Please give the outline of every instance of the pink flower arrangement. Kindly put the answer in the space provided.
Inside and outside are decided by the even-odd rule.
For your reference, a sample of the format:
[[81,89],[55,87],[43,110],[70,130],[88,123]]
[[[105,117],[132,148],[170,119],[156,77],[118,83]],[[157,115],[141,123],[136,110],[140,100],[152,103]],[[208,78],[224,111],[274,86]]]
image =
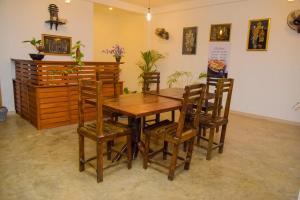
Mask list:
[[123,57],[125,53],[125,49],[119,45],[117,44],[115,44],[111,49],[107,49],[102,51],[102,52],[107,54],[111,54],[114,56],[112,57],[118,58]]

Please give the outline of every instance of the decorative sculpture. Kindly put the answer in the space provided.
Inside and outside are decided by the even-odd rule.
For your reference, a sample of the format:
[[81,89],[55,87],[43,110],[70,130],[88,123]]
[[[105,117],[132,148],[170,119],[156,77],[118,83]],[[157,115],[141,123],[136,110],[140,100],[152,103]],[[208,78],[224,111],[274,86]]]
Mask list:
[[169,39],[169,33],[163,28],[157,28],[155,31],[156,35],[161,38],[167,40]]
[[48,7],[48,10],[50,14],[50,20],[49,20],[45,22],[50,24],[50,27],[51,31],[54,23],[55,26],[56,31],[58,27],[58,25],[62,25],[66,23],[66,20],[60,19],[59,20],[58,14],[59,10],[58,6],[54,4],[50,4]]

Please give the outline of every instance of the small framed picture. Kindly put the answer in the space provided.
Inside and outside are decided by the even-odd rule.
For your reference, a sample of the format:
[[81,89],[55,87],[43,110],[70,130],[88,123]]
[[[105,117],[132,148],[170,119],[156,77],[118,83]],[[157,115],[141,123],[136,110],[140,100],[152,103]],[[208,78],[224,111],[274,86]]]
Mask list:
[[196,54],[197,38],[197,27],[185,27],[183,30],[183,37],[182,50],[182,54],[185,55],[194,55]]
[[247,50],[250,51],[267,51],[268,45],[269,36],[270,32],[270,23],[271,19],[269,18],[265,18],[267,19],[260,19],[250,20],[249,22],[247,44]]
[[210,40],[211,42],[215,42],[219,41],[222,42],[226,42],[230,41],[231,25],[232,24],[213,24],[212,26],[211,24],[210,36]]
[[44,53],[47,55],[69,55],[71,54],[72,42],[72,38],[70,37],[64,36],[52,35],[42,34],[42,42],[44,46]]

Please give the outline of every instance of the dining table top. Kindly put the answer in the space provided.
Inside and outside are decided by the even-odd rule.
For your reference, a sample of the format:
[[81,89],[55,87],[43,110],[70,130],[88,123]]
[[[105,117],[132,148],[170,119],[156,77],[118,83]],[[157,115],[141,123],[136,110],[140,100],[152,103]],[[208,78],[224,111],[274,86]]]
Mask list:
[[[183,95],[185,91],[184,88],[167,88],[165,89],[160,89],[158,94],[156,91],[150,91],[146,93],[150,94],[155,95],[163,97],[165,97],[177,100],[183,100]],[[210,99],[214,99],[215,96],[214,93],[206,93],[204,97],[204,99],[208,100]]]
[[[137,118],[146,116],[159,113],[171,111],[176,110],[180,108],[182,104],[182,102],[175,99],[160,96],[156,95],[141,93],[135,93],[131,94],[124,94],[117,97],[105,99],[103,103],[103,107],[115,112],[128,116]],[[93,99],[87,99],[87,103],[95,104],[97,100]]]

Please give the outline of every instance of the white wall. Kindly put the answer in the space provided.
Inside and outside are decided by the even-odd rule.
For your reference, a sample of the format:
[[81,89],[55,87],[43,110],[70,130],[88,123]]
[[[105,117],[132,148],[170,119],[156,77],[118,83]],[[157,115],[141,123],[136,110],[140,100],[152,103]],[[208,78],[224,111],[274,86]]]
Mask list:
[[124,87],[128,87],[130,91],[139,90],[138,82],[137,78],[140,72],[136,64],[140,59],[140,51],[145,51],[147,44],[147,23],[144,15],[128,11],[121,9],[115,8],[111,11],[108,10],[108,6],[105,6],[101,4],[95,4],[94,9],[94,59],[104,61],[115,61],[112,55],[109,55],[102,53],[102,50],[109,48],[111,48],[114,44],[118,44],[125,48],[125,54],[121,61],[125,64],[120,65],[121,71],[120,80],[124,81]]
[[[0,0],[0,72],[0,77],[3,100],[3,104],[9,108],[9,110],[14,110],[13,90],[12,85],[12,79],[14,76],[14,69],[10,60],[11,58],[24,59],[30,59],[27,53],[31,53],[35,50],[28,44],[21,43],[23,40],[27,40],[33,37],[40,38],[42,34],[47,34],[71,36],[73,41],[81,40],[86,46],[83,50],[85,54],[85,60],[91,60],[93,56],[92,52],[93,40],[93,3],[87,1],[77,0],[73,0],[71,4],[65,4],[63,0]],[[48,5],[52,3],[56,4],[59,8],[59,17],[69,20],[66,25],[58,27],[58,31],[49,28],[49,26],[43,22],[49,19]],[[70,56],[46,56],[44,60],[70,60]]]
[[[158,14],[154,15],[152,23],[151,47],[169,55],[161,65],[160,69],[162,76],[162,88],[167,86],[165,82],[167,76],[177,70],[192,71],[196,76],[200,72],[206,70],[209,41],[209,30],[211,24],[226,23],[232,23],[231,48],[231,55],[229,63],[229,76],[235,78],[235,84],[232,102],[232,109],[238,111],[297,122],[300,122],[300,112],[293,111],[292,106],[298,101],[300,101],[300,66],[299,61],[300,39],[300,34],[290,30],[286,23],[286,19],[289,12],[296,9],[300,9],[300,0],[290,3],[285,0],[249,0],[242,2],[209,6],[194,9]],[[250,52],[246,51],[246,45],[248,25],[248,19],[271,18],[271,27],[269,44],[269,48],[267,52]],[[198,26],[198,34],[197,55],[189,56],[184,56],[181,54],[182,42],[182,28],[190,26]],[[154,31],[156,27],[164,27],[170,34],[170,40],[166,41],[162,40],[155,36]]]

